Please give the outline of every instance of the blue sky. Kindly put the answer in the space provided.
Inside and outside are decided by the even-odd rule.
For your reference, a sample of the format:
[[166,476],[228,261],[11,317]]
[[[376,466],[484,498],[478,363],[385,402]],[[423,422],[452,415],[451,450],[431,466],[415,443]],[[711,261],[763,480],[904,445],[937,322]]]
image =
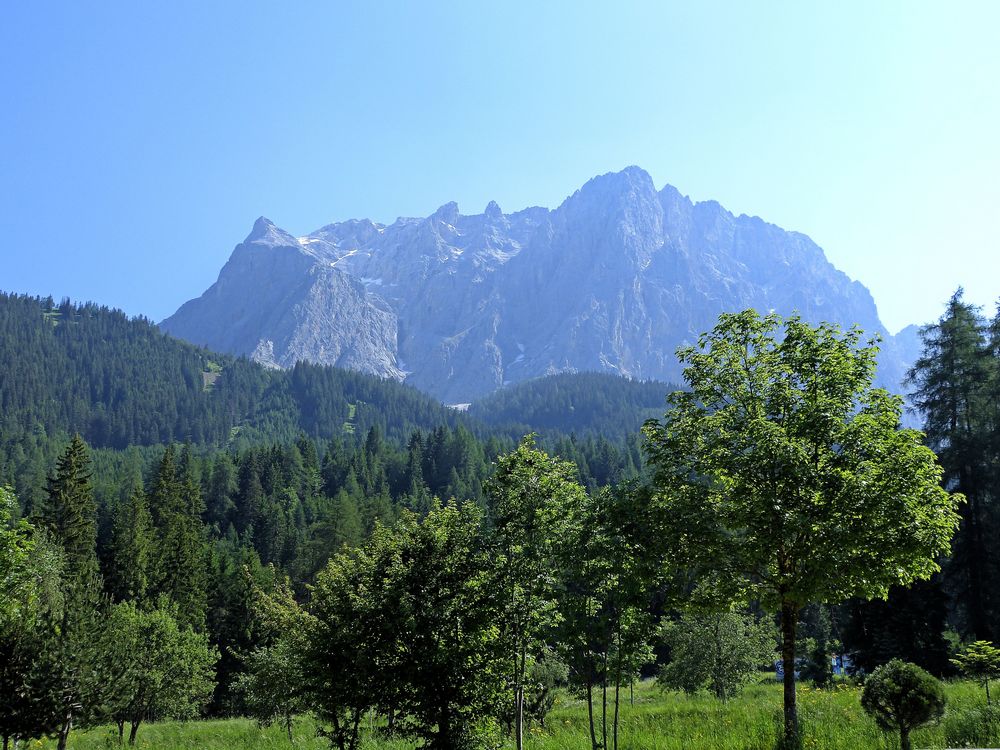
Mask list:
[[3,110],[0,120],[0,227],[3,231],[0,289],[94,300],[159,320],[207,287],[259,214],[300,235],[334,220],[365,216],[388,222],[400,215],[424,215],[451,199],[472,214],[494,199],[507,211],[530,205],[554,206],[593,175],[635,164],[697,200],[716,199],[735,213],[748,213],[813,236],[837,266],[870,287],[889,330],[935,318],[956,286],[990,310],[1000,291],[996,230],[1000,192],[1000,3],[861,2],[817,3],[516,2],[54,3],[41,1],[7,4],[0,58]]

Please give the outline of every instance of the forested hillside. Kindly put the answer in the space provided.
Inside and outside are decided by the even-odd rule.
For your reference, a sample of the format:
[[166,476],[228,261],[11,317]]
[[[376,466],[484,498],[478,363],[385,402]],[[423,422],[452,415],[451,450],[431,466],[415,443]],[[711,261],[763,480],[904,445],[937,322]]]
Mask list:
[[616,442],[635,436],[646,419],[662,416],[666,403],[666,395],[678,387],[658,381],[638,381],[611,374],[589,372],[570,374],[557,374],[505,387],[471,404],[467,413],[484,423],[516,436],[530,432],[599,435]]
[[2,294],[0,298],[0,360],[5,364],[0,380],[0,427],[4,436],[41,430],[49,434],[79,432],[92,447],[120,448],[176,441],[218,445],[230,444],[235,437],[243,444],[257,440],[288,441],[302,433],[325,440],[348,432],[363,435],[373,426],[394,439],[405,440],[412,430],[456,425],[462,418],[430,397],[396,382],[340,369],[302,364],[287,371],[269,370],[245,359],[213,353],[167,336],[144,318],[129,319],[124,313],[101,306]]

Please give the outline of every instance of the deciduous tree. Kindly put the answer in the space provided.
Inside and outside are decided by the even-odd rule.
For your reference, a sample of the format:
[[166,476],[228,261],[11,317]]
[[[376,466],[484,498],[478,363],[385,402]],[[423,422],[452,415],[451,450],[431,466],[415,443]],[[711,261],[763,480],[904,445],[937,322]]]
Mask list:
[[926,578],[938,569],[937,557],[946,551],[957,524],[956,498],[940,487],[941,469],[918,431],[900,429],[901,399],[873,386],[877,347],[863,344],[860,330],[844,332],[829,323],[814,327],[797,318],[762,317],[752,310],[721,316],[716,328],[679,352],[689,390],[674,393],[668,400],[673,407],[660,422],[649,421],[644,428],[667,539],[668,563],[693,568],[703,589],[722,603],[758,601],[779,614],[784,672],[784,738],[796,745],[798,730],[794,675],[798,610],[809,602],[837,602],[849,597],[885,597],[891,585]]

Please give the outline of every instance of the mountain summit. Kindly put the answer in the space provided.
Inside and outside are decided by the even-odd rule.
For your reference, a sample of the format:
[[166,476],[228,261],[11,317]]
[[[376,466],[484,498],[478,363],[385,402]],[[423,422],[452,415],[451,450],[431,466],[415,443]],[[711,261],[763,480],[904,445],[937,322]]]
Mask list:
[[713,326],[720,312],[753,308],[860,327],[884,337],[879,381],[896,390],[913,355],[883,329],[870,291],[835,268],[810,238],[745,215],[735,216],[714,201],[695,203],[669,185],[657,191],[650,175],[637,166],[591,179],[554,210],[535,207],[505,215],[492,200],[481,215],[461,215],[457,203],[446,203],[427,218],[401,218],[389,226],[362,219],[330,224],[297,239],[261,217],[224,266],[216,283],[161,324],[165,331],[203,346],[249,356],[272,366],[289,367],[298,359],[335,365],[406,381],[449,402],[468,402],[505,384],[563,371],[607,371],[641,379],[679,380],[680,370],[674,351]]

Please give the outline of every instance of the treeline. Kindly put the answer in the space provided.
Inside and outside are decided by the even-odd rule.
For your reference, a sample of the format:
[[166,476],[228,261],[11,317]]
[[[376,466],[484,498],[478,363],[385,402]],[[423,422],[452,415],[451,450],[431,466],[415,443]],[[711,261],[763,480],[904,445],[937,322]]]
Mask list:
[[610,374],[590,372],[557,374],[505,387],[471,404],[468,414],[486,424],[515,436],[534,432],[600,436],[615,443],[623,442],[637,435],[645,419],[660,417],[665,407],[665,395],[677,387],[663,382],[633,380]]

